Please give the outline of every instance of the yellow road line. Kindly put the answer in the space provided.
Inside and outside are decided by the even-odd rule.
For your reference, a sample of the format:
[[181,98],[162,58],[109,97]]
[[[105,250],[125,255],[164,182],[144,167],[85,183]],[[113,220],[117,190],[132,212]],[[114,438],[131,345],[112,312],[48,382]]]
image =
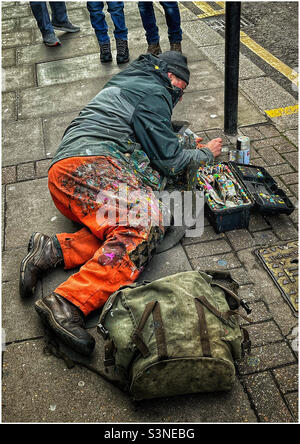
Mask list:
[[[249,49],[257,55],[263,60],[278,71],[287,78],[294,84],[298,87],[298,73],[294,70],[288,66],[258,44],[253,40],[245,33],[242,30],[240,33],[240,41]],[[196,16],[201,19],[225,14],[225,2],[221,1],[216,1],[215,3],[222,7],[222,10],[215,10],[209,5],[205,2],[196,1],[192,2],[201,9],[204,13]]]
[[256,54],[267,63],[273,67],[287,78],[296,85],[298,85],[298,73],[294,70],[282,62],[258,44],[242,31],[240,33],[242,43],[253,52]]
[[[225,11],[224,9],[220,10],[216,10],[214,9],[209,5],[205,2],[197,1],[192,2],[199,8],[203,11],[203,14],[200,14],[196,16],[201,19],[215,16],[222,15],[226,12]],[[221,2],[219,3],[223,3],[225,2]]]
[[204,12],[204,13],[209,14],[214,14],[216,12],[211,6],[206,3],[208,2],[198,1],[197,1],[192,2]]
[[296,105],[284,107],[285,108],[278,108],[269,110],[265,110],[265,113],[270,117],[280,117],[284,115],[289,115],[293,114],[298,113],[299,107],[297,103]]
[[201,19],[211,17],[222,15],[224,15],[224,11],[222,10],[217,10],[219,11],[214,11],[214,13],[206,13],[198,15],[196,15],[197,17]]

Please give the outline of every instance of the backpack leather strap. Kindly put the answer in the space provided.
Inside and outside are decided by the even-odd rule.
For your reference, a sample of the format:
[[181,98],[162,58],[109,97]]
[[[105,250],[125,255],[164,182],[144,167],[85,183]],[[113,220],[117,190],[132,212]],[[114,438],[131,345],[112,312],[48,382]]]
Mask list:
[[158,301],[150,301],[146,306],[138,324],[134,331],[132,335],[132,340],[144,358],[150,355],[149,350],[144,341],[142,331],[151,313],[153,314],[154,328],[156,338],[158,355],[159,359],[167,359],[167,349],[164,329],[159,303]]
[[194,298],[201,302],[201,304],[202,304],[218,318],[226,325],[228,326],[232,326],[229,320],[227,319],[226,314],[227,313],[223,313],[218,310],[209,302],[205,296],[200,296],[196,298]]
[[150,355],[149,350],[144,341],[142,331],[146,322],[148,318],[152,312],[156,304],[156,301],[150,301],[146,306],[143,313],[137,326],[134,330],[132,334],[132,340],[144,358],[145,358]]
[[162,320],[160,307],[159,302],[157,302],[154,308],[153,313],[154,328],[156,339],[158,356],[160,360],[165,359],[168,357],[167,351],[167,347],[163,322]]
[[208,332],[207,324],[206,320],[203,306],[200,301],[199,298],[195,298],[195,304],[197,313],[199,318],[199,322],[200,338],[202,349],[202,353],[204,357],[212,357],[209,339]]

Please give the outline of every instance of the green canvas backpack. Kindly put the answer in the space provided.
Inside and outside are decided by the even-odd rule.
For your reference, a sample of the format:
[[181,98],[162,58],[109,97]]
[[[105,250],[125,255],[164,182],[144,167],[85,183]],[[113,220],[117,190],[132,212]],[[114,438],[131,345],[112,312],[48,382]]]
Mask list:
[[[134,400],[138,400],[191,393],[218,391],[227,391],[231,389],[235,380],[235,369],[234,360],[242,358],[245,349],[250,347],[249,337],[246,330],[239,326],[238,311],[241,302],[234,292],[213,280],[211,274],[195,271],[189,271],[176,274],[150,282],[137,283],[123,287],[110,296],[103,308],[98,325],[98,331],[105,340],[105,355],[104,362],[106,378],[131,395]],[[228,273],[214,273],[215,278],[229,279],[235,284]],[[249,313],[248,305],[242,300],[242,304]]]

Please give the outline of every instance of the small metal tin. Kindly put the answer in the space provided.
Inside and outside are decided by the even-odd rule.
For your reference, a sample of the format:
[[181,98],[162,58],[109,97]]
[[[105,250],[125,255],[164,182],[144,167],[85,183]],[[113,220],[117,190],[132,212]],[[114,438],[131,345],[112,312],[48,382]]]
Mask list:
[[237,162],[236,161],[237,156],[237,152],[236,150],[233,150],[229,151],[229,161]]
[[237,139],[237,150],[246,150],[250,149],[250,138],[246,136],[239,136]]
[[244,163],[244,151],[240,150],[239,149],[236,153],[236,162],[242,164]]
[[239,136],[237,140],[237,162],[243,164],[249,164],[250,162],[250,138],[246,136]]
[[250,149],[246,150],[243,150],[243,155],[244,153],[243,159],[243,163],[247,165],[248,164],[250,163]]

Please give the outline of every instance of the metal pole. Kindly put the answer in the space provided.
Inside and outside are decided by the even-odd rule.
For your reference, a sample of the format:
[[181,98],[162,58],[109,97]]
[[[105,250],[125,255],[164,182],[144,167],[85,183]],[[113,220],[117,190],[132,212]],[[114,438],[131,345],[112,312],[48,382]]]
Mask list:
[[237,132],[238,98],[239,65],[240,33],[240,24],[241,2],[232,2],[226,2],[226,17],[225,40],[225,80],[224,103],[224,133],[231,135],[235,135]]

